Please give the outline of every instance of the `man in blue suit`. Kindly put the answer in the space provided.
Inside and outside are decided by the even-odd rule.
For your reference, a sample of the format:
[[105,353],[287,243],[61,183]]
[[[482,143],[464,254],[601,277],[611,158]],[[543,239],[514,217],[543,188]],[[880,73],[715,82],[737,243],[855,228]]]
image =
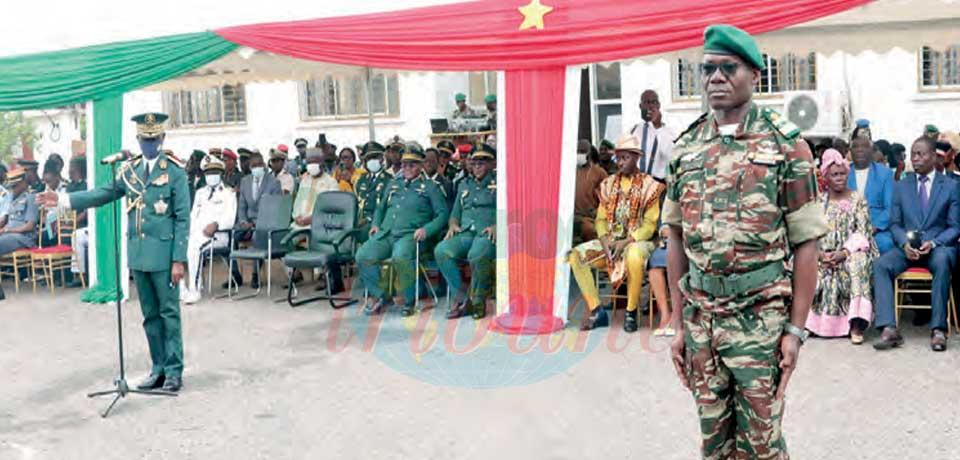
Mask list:
[[864,196],[869,206],[871,224],[874,229],[874,238],[880,253],[884,254],[894,248],[893,238],[890,229],[890,210],[892,206],[894,186],[893,174],[889,168],[884,165],[873,162],[873,145],[869,137],[861,135],[852,140],[851,154],[853,163],[848,179],[848,188]]
[[904,341],[896,327],[893,292],[894,279],[910,267],[924,267],[934,275],[931,294],[932,316],[930,323],[931,333],[931,348],[935,351],[946,350],[947,301],[951,284],[951,275],[956,259],[957,241],[960,236],[960,200],[957,182],[936,171],[935,141],[922,137],[912,143],[911,156],[915,173],[904,177],[895,187],[891,212],[891,231],[897,247],[878,259],[873,266],[873,279],[876,310],[876,327],[882,330],[880,341],[873,345],[876,350],[884,350],[900,346]]

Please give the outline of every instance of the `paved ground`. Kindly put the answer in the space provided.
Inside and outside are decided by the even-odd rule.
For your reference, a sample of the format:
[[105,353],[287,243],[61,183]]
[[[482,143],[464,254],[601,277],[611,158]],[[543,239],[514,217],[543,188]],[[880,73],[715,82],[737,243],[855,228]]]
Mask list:
[[[373,329],[350,307],[342,317],[317,302],[296,310],[262,300],[204,302],[184,309],[186,356],[185,391],[176,399],[133,397],[121,402],[108,420],[97,415],[108,401],[86,399],[85,392],[108,387],[116,372],[113,307],[80,304],[77,290],[62,294],[15,295],[0,304],[0,369],[5,370],[0,392],[0,459],[377,459],[382,458],[697,459],[698,432],[692,400],[673,376],[664,339],[650,340],[644,328],[627,343],[623,334],[594,333],[579,349],[572,334],[559,352],[526,351],[525,344],[490,335],[471,349],[472,319],[451,325],[424,317],[426,335],[409,336],[419,328],[393,313]],[[931,353],[923,330],[909,328],[907,348],[880,355],[867,346],[855,348],[843,340],[815,341],[804,348],[789,399],[785,430],[794,459],[960,459],[959,389],[960,341],[952,340],[947,354]],[[134,381],[148,373],[148,358],[136,302],[126,305],[129,371]]]

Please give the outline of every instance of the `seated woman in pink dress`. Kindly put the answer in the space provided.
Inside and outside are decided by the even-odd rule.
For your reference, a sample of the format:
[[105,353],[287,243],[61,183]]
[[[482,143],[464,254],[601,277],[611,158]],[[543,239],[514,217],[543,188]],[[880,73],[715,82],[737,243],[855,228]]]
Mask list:
[[821,159],[821,172],[827,183],[826,193],[821,198],[831,230],[818,240],[820,255],[817,293],[805,327],[819,337],[841,337],[849,335],[851,342],[860,345],[863,341],[863,334],[873,316],[870,285],[873,261],[879,254],[873,238],[868,203],[858,194],[848,189],[847,182],[850,167],[837,150],[828,149]]

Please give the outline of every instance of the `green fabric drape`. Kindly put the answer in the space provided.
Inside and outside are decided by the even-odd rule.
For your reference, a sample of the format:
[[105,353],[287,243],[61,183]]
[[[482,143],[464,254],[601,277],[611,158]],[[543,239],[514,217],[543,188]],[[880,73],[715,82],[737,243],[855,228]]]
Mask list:
[[[96,246],[96,260],[88,262],[96,265],[97,283],[81,295],[81,301],[93,303],[107,303],[115,301],[117,293],[116,273],[120,268],[115,263],[115,239],[120,237],[113,230],[119,227],[119,215],[115,213],[113,205],[107,205],[91,211],[94,215],[87,217],[95,223],[95,235],[92,235],[91,244]],[[99,160],[121,149],[123,118],[123,94],[94,101],[93,108],[94,153],[93,160],[93,187],[99,187],[112,183],[112,166],[99,164]]]
[[236,49],[236,45],[211,32],[201,32],[134,41],[121,42],[67,50],[10,57],[0,59],[0,111],[51,108],[120,96],[124,93],[173,78],[213,61]]

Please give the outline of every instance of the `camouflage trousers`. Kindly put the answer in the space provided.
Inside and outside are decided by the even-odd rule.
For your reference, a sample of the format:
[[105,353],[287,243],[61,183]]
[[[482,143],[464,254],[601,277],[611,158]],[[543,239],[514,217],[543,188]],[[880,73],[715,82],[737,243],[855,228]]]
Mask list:
[[711,460],[744,460],[789,459],[781,430],[783,403],[775,398],[780,375],[779,362],[780,356],[779,345],[784,325],[789,318],[783,300],[774,299],[757,308],[750,308],[730,314],[715,314],[701,310],[695,302],[689,302],[684,309],[685,370],[697,406],[702,436],[702,457]]

